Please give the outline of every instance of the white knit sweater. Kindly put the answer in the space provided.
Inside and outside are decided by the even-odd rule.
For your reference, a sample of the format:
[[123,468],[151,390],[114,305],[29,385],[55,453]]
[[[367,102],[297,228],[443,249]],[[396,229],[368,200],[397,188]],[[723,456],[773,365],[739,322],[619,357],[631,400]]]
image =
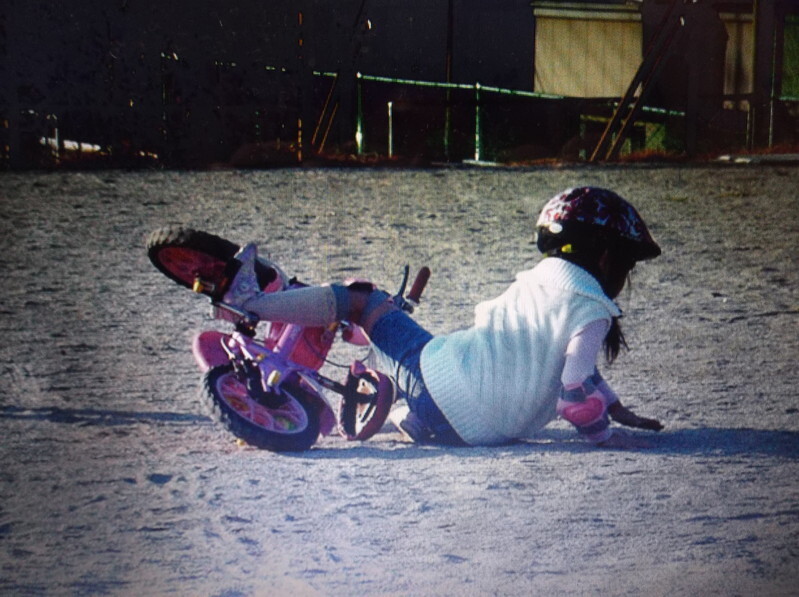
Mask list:
[[450,423],[465,442],[474,445],[492,445],[529,437],[555,418],[567,345],[572,337],[592,321],[610,319],[621,314],[618,307],[605,295],[596,279],[583,269],[562,259],[548,257],[531,269],[518,274],[514,283],[498,298],[479,304],[475,310],[475,323],[471,328],[435,338],[423,349],[421,359],[423,377],[432,397]]

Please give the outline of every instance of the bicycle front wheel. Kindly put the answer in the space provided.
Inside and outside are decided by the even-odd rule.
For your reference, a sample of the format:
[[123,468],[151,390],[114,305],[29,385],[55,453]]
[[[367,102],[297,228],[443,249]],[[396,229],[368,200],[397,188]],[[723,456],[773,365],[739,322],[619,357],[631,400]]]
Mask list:
[[277,452],[303,451],[310,448],[316,441],[320,433],[320,414],[311,390],[302,386],[299,380],[290,380],[281,384],[276,402],[279,406],[268,406],[254,399],[248,392],[246,383],[239,378],[231,363],[212,368],[204,375],[201,398],[210,411],[211,416],[231,433],[249,444],[259,448]]

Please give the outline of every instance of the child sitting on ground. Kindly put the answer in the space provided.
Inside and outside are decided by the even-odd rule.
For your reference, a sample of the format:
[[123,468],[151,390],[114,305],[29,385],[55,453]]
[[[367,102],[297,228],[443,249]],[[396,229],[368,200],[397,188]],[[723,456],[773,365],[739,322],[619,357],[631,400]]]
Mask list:
[[632,445],[623,435],[612,433],[609,417],[624,425],[657,431],[663,428],[657,420],[639,417],[625,407],[597,370],[596,362],[602,349],[611,362],[625,344],[618,322],[621,312],[615,302],[636,262],[657,257],[661,252],[636,209],[614,192],[596,187],[580,187],[558,194],[545,205],[536,223],[538,249],[547,257],[530,270],[522,272],[501,296],[476,306],[474,323],[470,328],[434,337],[394,304],[387,293],[363,284],[307,287],[280,293],[260,293],[253,269],[257,248],[249,243],[235,257],[242,264],[222,300],[267,320],[317,326],[343,320],[359,324],[367,332],[378,360],[376,368],[391,376],[407,405],[393,412],[391,418],[414,441],[456,445],[497,445],[529,438],[559,415],[574,425],[581,436],[604,447]]

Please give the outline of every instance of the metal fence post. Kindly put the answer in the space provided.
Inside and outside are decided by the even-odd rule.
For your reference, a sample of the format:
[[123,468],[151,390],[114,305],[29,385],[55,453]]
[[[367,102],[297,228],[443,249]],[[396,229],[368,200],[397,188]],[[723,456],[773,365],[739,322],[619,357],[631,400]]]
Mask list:
[[356,75],[356,136],[355,134],[356,141],[357,155],[362,157],[364,149],[363,109],[362,94],[362,75],[359,71]]
[[480,96],[480,90],[481,86],[479,83],[475,83],[474,87],[475,91],[475,127],[474,150],[474,160],[477,162],[481,161],[481,119]]
[[388,128],[388,157],[393,159],[393,102],[389,101],[387,104]]

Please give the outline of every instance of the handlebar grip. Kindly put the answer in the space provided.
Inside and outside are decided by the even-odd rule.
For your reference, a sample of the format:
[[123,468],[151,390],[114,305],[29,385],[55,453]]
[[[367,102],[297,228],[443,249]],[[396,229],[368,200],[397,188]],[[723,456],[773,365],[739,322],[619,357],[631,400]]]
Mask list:
[[413,302],[418,303],[431,274],[431,270],[426,266],[423,266],[418,272],[407,298]]

